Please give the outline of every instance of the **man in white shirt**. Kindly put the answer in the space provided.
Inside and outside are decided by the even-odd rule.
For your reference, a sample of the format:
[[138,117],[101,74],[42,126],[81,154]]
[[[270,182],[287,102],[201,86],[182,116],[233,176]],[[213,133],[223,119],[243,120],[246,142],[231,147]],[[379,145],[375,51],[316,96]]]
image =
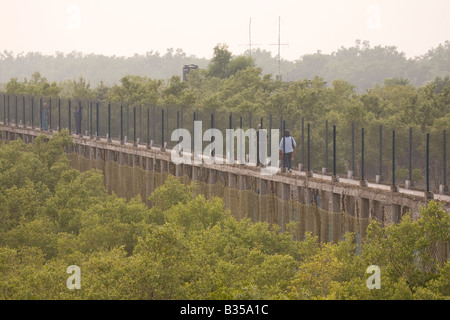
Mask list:
[[285,132],[285,137],[282,138],[280,144],[280,156],[281,154],[282,156],[284,152],[283,163],[284,167],[290,172],[292,172],[292,162],[295,154],[295,150],[296,144],[295,139],[290,135],[290,131],[286,129]]

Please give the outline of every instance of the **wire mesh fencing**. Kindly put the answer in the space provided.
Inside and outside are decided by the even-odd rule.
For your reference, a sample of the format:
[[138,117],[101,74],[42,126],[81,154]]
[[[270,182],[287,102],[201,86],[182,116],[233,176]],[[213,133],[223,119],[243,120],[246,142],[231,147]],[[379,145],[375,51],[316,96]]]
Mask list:
[[[191,152],[194,148],[194,121],[201,122],[200,142],[203,150],[215,139],[204,139],[205,131],[213,128],[221,132],[224,139],[221,154],[226,155],[228,144],[226,130],[231,129],[255,130],[241,140],[244,155],[250,153],[250,145],[256,143],[256,137],[251,136],[260,126],[262,130],[267,130],[268,146],[272,140],[272,130],[278,130],[280,140],[283,135],[282,127],[289,129],[296,142],[295,154],[293,167],[297,168],[300,163],[302,170],[361,180],[429,191],[436,193],[448,193],[448,185],[450,178],[448,163],[450,152],[447,141],[448,127],[443,127],[427,133],[418,127],[395,126],[374,121],[368,124],[354,123],[343,125],[334,120],[319,122],[309,122],[301,115],[269,115],[258,112],[233,112],[188,106],[172,105],[131,104],[124,102],[101,102],[59,98],[0,94],[0,123],[49,131],[68,130],[72,133],[91,138],[108,138],[128,142],[172,148],[184,139],[175,133],[177,129],[185,129],[191,133]],[[238,152],[236,142],[232,151],[236,156]]]

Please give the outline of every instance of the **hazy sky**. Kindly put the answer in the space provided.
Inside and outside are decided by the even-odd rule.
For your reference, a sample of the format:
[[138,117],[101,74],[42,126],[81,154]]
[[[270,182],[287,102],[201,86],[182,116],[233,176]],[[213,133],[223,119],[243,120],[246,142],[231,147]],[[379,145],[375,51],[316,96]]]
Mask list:
[[342,46],[347,47],[353,46],[356,39],[369,40],[371,45],[394,45],[408,57],[421,55],[450,39],[450,0],[444,0],[284,0],[89,0],[0,0],[0,51],[7,50],[16,53],[38,51],[45,54],[53,54],[57,51],[68,53],[72,51],[121,56],[130,56],[136,53],[143,54],[153,50],[164,54],[167,48],[181,48],[188,55],[211,58],[214,46],[219,43],[226,43],[233,54],[243,53],[249,46],[249,23],[252,18],[251,30],[253,46],[277,53],[278,36],[278,17],[281,17],[281,44],[281,57],[292,61],[304,54],[313,53],[319,50],[329,54]]

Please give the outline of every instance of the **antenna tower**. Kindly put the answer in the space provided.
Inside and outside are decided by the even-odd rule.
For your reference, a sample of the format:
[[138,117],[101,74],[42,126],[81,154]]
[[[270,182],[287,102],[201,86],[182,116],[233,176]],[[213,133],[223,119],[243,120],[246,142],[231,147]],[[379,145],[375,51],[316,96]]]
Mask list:
[[276,79],[281,81],[282,80],[281,69],[281,46],[284,45],[289,45],[287,44],[281,44],[281,17],[279,17],[279,28],[278,39],[278,43],[276,44],[270,44],[273,45],[277,45],[278,47],[278,73],[276,77]]
[[[249,48],[249,53],[251,58],[252,54],[252,45],[262,45],[260,44],[256,44],[252,43],[252,35],[251,28],[252,22],[252,18],[250,18],[249,25],[249,43],[244,46],[246,46],[250,47]],[[243,46],[242,44],[241,46]]]

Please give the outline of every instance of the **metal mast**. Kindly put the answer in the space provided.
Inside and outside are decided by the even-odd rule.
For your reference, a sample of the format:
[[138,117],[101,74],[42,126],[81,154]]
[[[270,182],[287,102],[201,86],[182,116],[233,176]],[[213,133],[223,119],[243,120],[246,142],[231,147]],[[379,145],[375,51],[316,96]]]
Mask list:
[[278,39],[278,43],[276,44],[270,44],[273,45],[277,45],[278,47],[278,73],[276,77],[276,79],[281,81],[282,80],[281,69],[281,46],[284,45],[289,45],[287,44],[282,44],[281,41],[281,17],[279,17],[279,26]]

